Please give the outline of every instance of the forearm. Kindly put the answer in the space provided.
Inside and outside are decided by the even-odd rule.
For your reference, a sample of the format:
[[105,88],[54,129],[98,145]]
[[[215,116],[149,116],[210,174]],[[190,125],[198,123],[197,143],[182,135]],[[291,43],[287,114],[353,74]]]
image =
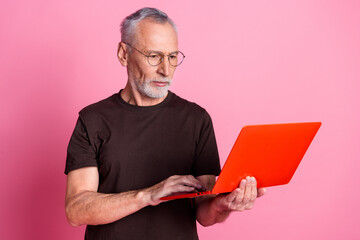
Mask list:
[[232,211],[226,211],[219,209],[218,208],[215,204],[215,198],[213,197],[208,197],[198,201],[200,202],[197,204],[196,215],[197,221],[203,226],[210,226],[217,223],[223,222],[227,219],[231,212]]
[[94,225],[105,224],[113,222],[129,215],[147,206],[146,202],[141,191],[133,191],[115,194],[106,194],[89,191],[83,191],[66,200],[66,214],[70,224],[74,226],[85,225]]
[[155,206],[164,202],[160,198],[179,192],[191,192],[202,187],[201,183],[191,175],[182,176],[176,175],[170,177],[157,184],[145,189],[114,194],[105,194],[97,192],[98,184],[98,172],[96,167],[90,167],[71,171],[68,176],[66,196],[66,215],[70,224],[74,226],[85,225],[95,225],[111,223],[127,216],[149,205]]

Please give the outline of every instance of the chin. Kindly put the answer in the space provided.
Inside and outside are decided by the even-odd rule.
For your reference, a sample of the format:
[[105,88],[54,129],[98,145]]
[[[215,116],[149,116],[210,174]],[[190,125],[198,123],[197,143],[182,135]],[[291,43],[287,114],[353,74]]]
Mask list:
[[169,86],[166,86],[161,88],[153,87],[148,84],[146,84],[141,87],[143,88],[139,90],[146,96],[150,98],[155,98],[153,99],[160,98],[164,98],[167,94]]
[[147,93],[146,95],[151,98],[156,98],[154,99],[159,98],[164,98],[166,95],[168,91],[167,89],[164,91],[152,91],[151,93]]

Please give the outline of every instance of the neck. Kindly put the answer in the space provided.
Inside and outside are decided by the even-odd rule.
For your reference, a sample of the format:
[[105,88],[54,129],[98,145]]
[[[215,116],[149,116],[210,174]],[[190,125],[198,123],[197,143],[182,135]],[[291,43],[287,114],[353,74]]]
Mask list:
[[153,106],[158,104],[162,102],[166,97],[168,93],[163,97],[161,98],[151,98],[142,94],[130,85],[129,80],[123,91],[121,91],[121,96],[123,100],[132,105],[141,106]]

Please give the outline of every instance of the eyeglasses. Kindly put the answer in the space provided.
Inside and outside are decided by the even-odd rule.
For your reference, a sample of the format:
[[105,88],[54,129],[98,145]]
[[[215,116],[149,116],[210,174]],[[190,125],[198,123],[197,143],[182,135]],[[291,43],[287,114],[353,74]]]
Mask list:
[[168,55],[164,55],[164,53],[157,51],[152,51],[147,54],[144,53],[139,50],[131,45],[125,42],[124,43],[134,49],[138,52],[146,57],[148,62],[151,66],[156,66],[162,63],[164,59],[165,56],[167,56],[170,64],[171,66],[176,67],[180,65],[183,61],[185,57],[185,56],[182,52],[178,51],[173,52]]

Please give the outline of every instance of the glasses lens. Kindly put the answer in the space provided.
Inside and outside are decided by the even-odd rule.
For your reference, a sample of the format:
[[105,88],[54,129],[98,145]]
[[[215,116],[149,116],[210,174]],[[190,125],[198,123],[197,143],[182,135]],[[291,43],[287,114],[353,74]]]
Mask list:
[[185,56],[184,55],[184,54],[180,52],[176,52],[170,55],[169,56],[169,61],[172,66],[176,66],[180,65],[183,61]]
[[[158,52],[151,52],[147,55],[147,59],[150,65],[155,66],[161,64],[165,56]],[[183,53],[179,52],[175,52],[169,55],[168,54],[169,64],[175,67],[181,64],[183,61],[185,57]]]
[[153,66],[159,65],[162,61],[163,57],[161,54],[155,52],[151,52],[147,57],[149,64]]

